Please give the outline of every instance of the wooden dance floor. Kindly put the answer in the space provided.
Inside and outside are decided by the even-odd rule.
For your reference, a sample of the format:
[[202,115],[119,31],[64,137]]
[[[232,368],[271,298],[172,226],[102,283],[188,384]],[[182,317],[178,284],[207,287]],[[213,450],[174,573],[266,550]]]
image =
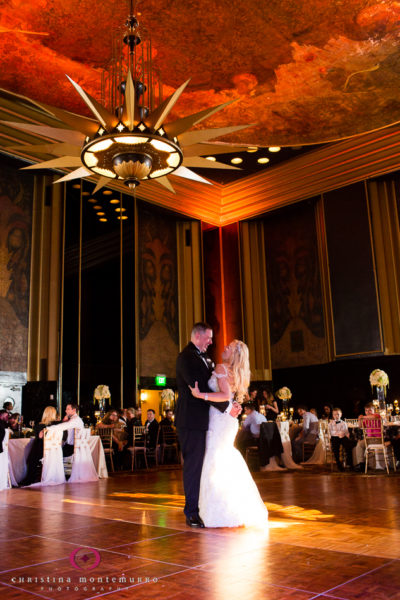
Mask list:
[[118,474],[96,483],[66,485],[33,489],[16,489],[0,492],[1,538],[0,567],[0,596],[2,600],[39,598],[76,600],[103,597],[113,600],[125,599],[224,600],[310,600],[316,598],[352,600],[359,599],[383,600],[400,599],[400,475],[365,475],[332,473],[316,469],[294,473],[258,473],[254,475],[270,514],[269,528],[265,531],[246,529],[214,529],[192,530],[185,525],[182,511],[183,501],[180,469]]

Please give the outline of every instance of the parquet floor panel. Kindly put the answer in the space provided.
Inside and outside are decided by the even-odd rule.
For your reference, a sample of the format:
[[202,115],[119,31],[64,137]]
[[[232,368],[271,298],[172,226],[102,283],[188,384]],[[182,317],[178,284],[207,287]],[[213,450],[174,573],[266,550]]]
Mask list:
[[317,468],[296,472],[252,474],[271,515],[267,529],[229,528],[194,530],[186,526],[182,511],[184,501],[180,468],[114,474],[107,480],[85,484],[69,484],[32,489],[14,489],[0,492],[0,595],[2,600],[39,599],[53,600],[67,597],[73,600],[88,600],[94,598],[156,600],[256,600],[264,598],[271,600],[400,600],[400,474],[389,475],[381,474],[362,475],[333,473]]

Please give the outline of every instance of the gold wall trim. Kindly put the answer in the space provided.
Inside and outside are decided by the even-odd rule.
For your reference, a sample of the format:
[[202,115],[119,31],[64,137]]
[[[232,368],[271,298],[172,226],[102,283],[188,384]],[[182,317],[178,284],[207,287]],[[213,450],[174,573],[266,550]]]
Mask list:
[[[201,224],[198,222],[181,222],[177,221],[177,253],[178,275],[178,302],[179,324],[179,349],[181,350],[189,341],[193,324],[204,319],[204,305],[201,252]],[[191,242],[190,246],[186,246],[186,235],[190,235]]]
[[52,184],[53,178],[40,176],[35,177],[32,222],[31,282],[29,306],[28,358],[27,381],[50,380],[57,380],[59,373],[59,359],[60,345],[59,341],[61,322],[62,259],[63,187],[56,188]]
[[329,263],[324,211],[323,196],[317,202],[315,206],[315,213],[318,247],[318,251],[321,279],[325,332],[328,355],[328,361],[330,362],[335,353],[333,312],[329,272]]
[[241,223],[240,232],[241,254],[241,278],[243,285],[243,321],[244,339],[249,348],[250,358],[250,366],[253,380],[272,380],[272,374],[269,327],[268,300],[263,223],[254,221]]
[[376,271],[379,292],[385,354],[400,354],[400,243],[399,220],[396,198],[395,181],[370,181],[367,186],[371,214],[373,243],[375,257]]

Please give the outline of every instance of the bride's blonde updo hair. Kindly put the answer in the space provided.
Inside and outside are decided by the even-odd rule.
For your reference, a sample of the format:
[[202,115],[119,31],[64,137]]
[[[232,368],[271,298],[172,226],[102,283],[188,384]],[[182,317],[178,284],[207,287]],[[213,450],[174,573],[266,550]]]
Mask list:
[[229,367],[231,376],[232,389],[235,394],[235,400],[242,402],[249,386],[250,379],[249,351],[247,346],[244,342],[235,339],[230,343],[234,345]]

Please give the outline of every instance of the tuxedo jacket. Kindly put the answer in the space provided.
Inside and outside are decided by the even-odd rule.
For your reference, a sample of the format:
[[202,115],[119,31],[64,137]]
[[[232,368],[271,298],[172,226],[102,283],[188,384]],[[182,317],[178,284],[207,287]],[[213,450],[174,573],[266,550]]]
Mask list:
[[196,381],[201,392],[209,392],[208,382],[212,372],[198,353],[196,346],[191,341],[182,351],[178,356],[176,366],[176,377],[178,389],[178,399],[175,414],[175,424],[178,429],[181,428],[204,431],[208,429],[209,415],[209,405],[211,404],[222,412],[224,412],[228,406],[229,402],[207,402],[192,396],[189,386],[193,387]]
[[148,442],[149,446],[153,448],[154,447],[156,446],[158,430],[159,429],[159,425],[158,420],[154,419],[150,422],[151,421],[146,420],[145,425],[148,429]]

